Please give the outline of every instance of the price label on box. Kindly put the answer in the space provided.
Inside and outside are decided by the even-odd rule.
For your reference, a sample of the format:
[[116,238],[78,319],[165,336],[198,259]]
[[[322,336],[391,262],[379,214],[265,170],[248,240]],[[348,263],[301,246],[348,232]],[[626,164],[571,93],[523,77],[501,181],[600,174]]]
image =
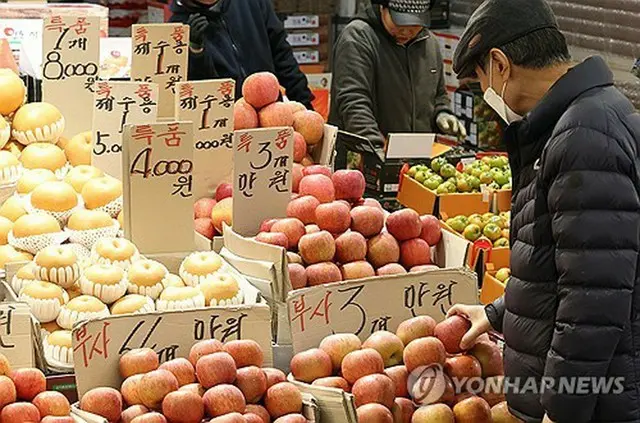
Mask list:
[[193,216],[193,158],[194,154],[193,127],[192,122],[168,122],[164,123],[126,125],[123,140],[124,197],[125,235],[145,254],[195,250],[192,224]]
[[140,24],[132,26],[132,55],[131,78],[136,81],[157,83],[159,88],[158,118],[171,118],[175,116],[174,98],[177,84],[187,79],[189,29],[189,25],[177,24]]
[[141,124],[147,122],[155,122],[157,116],[158,84],[131,82],[116,82],[102,81],[97,83],[94,95],[94,107],[92,164],[113,177],[123,180],[122,163],[122,137],[125,125],[130,124]]
[[235,82],[229,79],[224,80],[192,81],[179,83],[177,87],[176,104],[176,115],[179,120],[192,121],[194,126],[194,170],[193,193],[196,200],[205,197],[212,198],[219,183],[231,181],[233,168],[233,105],[235,101]]
[[94,85],[99,73],[100,47],[100,19],[96,17],[89,17],[50,15],[43,20],[43,58],[42,67],[43,101],[51,103],[58,107],[65,118],[65,130],[63,135],[69,138],[79,133],[90,130],[93,117],[93,99]]
[[292,182],[293,147],[293,129],[289,127],[235,131],[234,146],[233,228],[235,232],[245,236],[253,236],[257,234],[261,223],[264,219],[282,217],[286,216],[286,208],[291,198]]
[[9,302],[5,303],[0,303],[0,353],[6,357],[14,368],[34,367],[34,361],[31,316],[29,306],[23,303],[18,303]]

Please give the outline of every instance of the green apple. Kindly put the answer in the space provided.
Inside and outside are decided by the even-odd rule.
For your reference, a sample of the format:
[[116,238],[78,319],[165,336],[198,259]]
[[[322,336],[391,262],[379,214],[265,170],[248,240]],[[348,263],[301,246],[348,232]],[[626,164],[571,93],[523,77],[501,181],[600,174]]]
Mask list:
[[481,159],[482,163],[483,163],[490,166],[491,160],[491,156],[485,156]]
[[426,187],[431,190],[437,190],[438,188],[441,184],[441,178],[437,180],[435,176],[424,181],[423,184]]
[[463,233],[464,238],[472,242],[476,241],[482,234],[482,230],[479,226],[474,224],[470,224],[464,228]]
[[447,164],[447,163],[446,159],[440,157],[433,159],[431,162],[431,168],[434,172],[438,172],[439,173],[443,165]]
[[457,218],[449,219],[447,220],[447,224],[454,230],[457,232],[462,233],[467,225],[466,222],[456,217]]
[[464,168],[464,173],[468,175],[472,175],[473,170],[475,169],[473,165],[466,165]]
[[472,188],[468,180],[464,178],[460,178],[457,182],[457,190],[460,192],[470,192]]
[[[508,239],[504,238],[501,237],[494,241],[494,247],[498,248],[499,247],[509,247],[509,243]],[[485,228],[486,230],[486,227]]]
[[510,277],[511,273],[509,268],[501,268],[496,272],[495,277],[495,278],[499,280],[500,282],[505,283],[508,278]]
[[450,185],[446,184],[440,184],[436,189],[436,193],[439,195],[446,194],[450,193],[449,192]]
[[447,191],[447,193],[456,193],[457,191],[456,183],[451,181],[447,181],[441,185],[444,186],[445,186]]
[[486,224],[483,219],[481,215],[477,214],[470,215],[468,220],[470,224],[474,224],[478,226],[482,229],[483,229]]
[[501,167],[505,168],[509,167],[509,160],[507,156],[499,156],[501,163]]
[[418,171],[415,175],[414,178],[417,182],[422,183],[427,179],[427,175],[426,173],[422,171]]
[[487,224],[489,224],[491,223],[496,225],[501,228],[499,229],[504,229],[505,225],[504,219],[502,217],[493,215],[495,216],[493,216],[487,220]]
[[510,190],[512,189],[512,185],[511,183],[508,183],[504,184],[501,188],[501,189],[506,190]]
[[420,169],[420,167],[418,166],[413,166],[408,170],[407,175],[410,177],[414,177],[416,174]]
[[482,231],[483,235],[493,242],[501,238],[502,233],[502,229],[500,227],[493,223],[487,223],[483,230]]
[[468,179],[470,185],[473,191],[474,190],[478,190],[480,188],[481,182],[480,184],[480,179],[474,176],[469,176]]
[[494,180],[498,185],[502,186],[506,185],[509,181],[509,178],[502,172],[495,172],[493,176]]
[[501,189],[500,185],[499,185],[494,181],[495,182],[491,182],[488,186],[488,188],[495,191],[495,190],[499,190]]
[[456,175],[456,170],[454,166],[448,163],[443,165],[442,165],[440,169],[440,175],[444,178],[448,178],[455,177]]
[[463,215],[458,215],[454,218],[463,222],[465,226],[469,224],[469,220],[467,216]]
[[487,185],[492,183],[493,182],[493,178],[490,172],[482,172],[479,177],[479,179],[481,183]]
[[502,168],[504,165],[501,156],[492,156],[490,159],[490,161],[489,165],[493,168]]

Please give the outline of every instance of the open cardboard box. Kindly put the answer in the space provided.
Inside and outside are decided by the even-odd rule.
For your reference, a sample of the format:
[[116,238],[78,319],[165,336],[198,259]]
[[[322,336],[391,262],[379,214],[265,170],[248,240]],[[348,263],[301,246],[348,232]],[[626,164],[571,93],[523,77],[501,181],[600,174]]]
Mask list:
[[[313,396],[313,395],[301,389],[303,398],[303,408],[302,413],[310,423],[320,423],[320,416],[319,403]],[[73,403],[71,409],[72,416],[73,416],[77,423],[109,423],[107,420],[100,416],[80,410],[79,403]]]
[[482,304],[489,304],[504,295],[506,285],[500,281],[495,277],[496,273],[499,269],[494,267],[493,263],[488,263],[486,266],[487,270],[484,274],[482,287],[480,295],[480,300]]
[[[284,248],[257,242],[251,238],[243,237],[234,232],[232,228],[225,227],[224,235],[225,245],[221,253],[224,258],[258,288],[272,308],[275,342],[280,345],[288,345],[292,344],[291,327],[287,303],[293,293],[287,270],[288,266],[287,252]],[[467,241],[453,234],[443,231],[443,236],[440,242],[433,250],[433,262],[443,268],[462,268],[468,259],[469,245]],[[403,275],[398,279],[393,280],[412,280],[413,275]],[[363,281],[387,280],[388,278],[373,277]]]

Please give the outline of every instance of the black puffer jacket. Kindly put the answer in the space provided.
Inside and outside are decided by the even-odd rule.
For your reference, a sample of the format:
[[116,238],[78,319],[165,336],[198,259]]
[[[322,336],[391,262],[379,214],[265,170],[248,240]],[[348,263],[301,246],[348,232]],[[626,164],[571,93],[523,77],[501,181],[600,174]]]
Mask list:
[[273,7],[271,0],[220,0],[219,7],[206,8],[188,0],[183,1],[174,0],[171,4],[172,15],[170,21],[186,24],[191,14],[201,14],[208,17],[210,23],[204,37],[204,53],[197,54],[189,53],[189,80],[197,80],[221,78],[233,78],[236,82],[236,97],[240,97],[242,84],[247,77],[255,72],[268,71],[274,73],[278,78],[280,83],[285,89],[289,99],[303,103],[308,108],[312,108],[311,103],[313,96],[308,86],[307,78],[301,71],[293,55],[293,51],[287,40],[287,34]]
[[[527,422],[539,422],[546,412],[556,423],[609,422],[640,422],[640,279],[639,275],[640,201],[639,193],[640,117],[631,104],[613,85],[611,73],[602,58],[592,57],[574,68],[558,81],[532,112],[522,121],[509,126],[506,135],[513,176],[511,277],[504,297],[486,308],[494,329],[503,331],[507,346],[505,350],[505,373],[511,379],[507,399],[513,413]],[[566,389],[559,389],[560,377],[623,378],[611,381],[614,393],[601,394],[590,384],[577,394],[568,394]],[[516,377],[541,379],[548,376],[543,394],[529,390],[515,394]],[[525,379],[520,379],[519,389],[524,388]],[[574,380],[578,389],[585,383]]]

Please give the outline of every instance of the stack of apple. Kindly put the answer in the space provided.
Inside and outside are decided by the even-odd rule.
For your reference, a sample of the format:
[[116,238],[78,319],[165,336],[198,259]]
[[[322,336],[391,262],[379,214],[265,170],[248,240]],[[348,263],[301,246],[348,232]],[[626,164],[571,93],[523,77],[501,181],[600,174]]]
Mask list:
[[40,370],[33,368],[27,368],[12,370],[6,357],[0,353],[0,423],[75,423],[70,414],[70,405],[66,397],[62,393],[51,391],[46,391],[46,380],[44,375]]
[[509,247],[510,225],[510,212],[502,212],[498,214],[489,212],[482,215],[476,213],[469,216],[460,215],[447,219],[445,223],[459,234],[469,241],[474,242],[480,239],[485,239],[492,243],[493,247]]
[[220,183],[217,188],[213,199],[207,197],[197,200],[194,204],[194,225],[196,231],[210,240],[215,236],[222,235],[223,223],[231,225],[232,221],[232,210],[233,200],[232,202],[233,186],[229,183]]
[[294,162],[306,166],[313,165],[314,161],[309,153],[323,142],[324,134],[324,118],[317,112],[307,110],[305,106],[297,102],[284,102],[278,101],[280,94],[280,85],[276,76],[268,72],[260,72],[249,76],[245,81],[242,88],[243,97],[234,105],[234,129],[238,130],[258,128],[281,127],[294,127]]
[[383,275],[403,274],[412,271],[431,270],[437,268],[431,261],[431,247],[438,243],[442,235],[438,219],[433,216],[420,216],[414,210],[404,209],[386,216],[379,202],[372,199],[363,199],[365,180],[361,172],[354,170],[339,170],[332,174],[327,167],[315,165],[302,169],[299,181],[294,183],[294,195],[287,208],[287,218],[266,220],[262,225],[255,240],[289,249],[289,275],[293,289],[347,280]]
[[272,368],[263,368],[263,352],[259,344],[250,340],[231,341],[224,344],[216,340],[204,340],[193,345],[188,358],[176,358],[160,365],[158,355],[151,349],[138,349],[127,352],[120,359],[119,368],[123,381],[120,391],[112,388],[103,387],[91,389],[81,398],[80,409],[103,417],[111,423],[200,423],[205,418],[211,418],[210,423],[306,423],[307,419],[302,414],[302,394],[295,385],[286,381],[286,376],[282,371]]
[[[470,351],[461,351],[460,342],[470,327],[468,320],[458,316],[451,317],[438,324],[430,316],[419,316],[401,323],[395,333],[384,331],[374,332],[364,343],[354,334],[334,334],[323,339],[318,348],[312,349],[296,354],[291,361],[291,371],[296,380],[316,386],[339,388],[354,395],[359,423],[454,423],[492,423],[492,411],[490,406],[497,406],[505,400],[501,394],[488,393],[478,396],[462,391],[456,392],[454,387],[467,384],[453,384],[466,378],[479,378],[492,379],[500,386],[503,375],[502,355],[498,346],[487,337],[478,341]],[[429,405],[420,404],[422,398],[428,398],[430,392],[422,392],[429,383],[420,383],[419,377],[425,368],[437,366],[445,371],[431,386],[437,393],[444,392],[439,398],[430,398],[436,403]],[[505,408],[503,404],[496,409],[496,416],[503,412]]]

